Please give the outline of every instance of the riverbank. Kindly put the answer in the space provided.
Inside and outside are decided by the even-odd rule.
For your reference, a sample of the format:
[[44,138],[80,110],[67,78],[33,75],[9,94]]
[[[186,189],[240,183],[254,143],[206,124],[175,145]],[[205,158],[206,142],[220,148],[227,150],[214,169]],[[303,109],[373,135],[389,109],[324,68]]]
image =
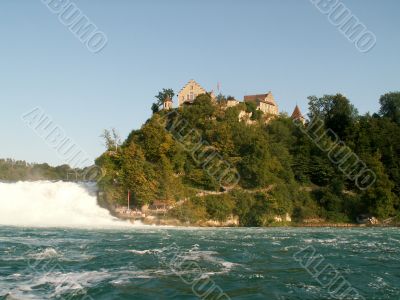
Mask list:
[[[108,209],[113,216],[121,220],[133,222],[140,222],[146,225],[168,226],[187,227],[213,227],[217,228],[236,227],[245,228],[249,226],[241,226],[238,216],[232,216],[225,221],[211,220],[213,219],[196,221],[188,220],[183,221],[176,218],[170,217],[167,215],[167,211],[153,210],[148,210],[146,214],[138,210],[133,210],[123,213],[114,209],[112,206],[108,206]],[[309,227],[314,228],[320,228],[324,227],[331,228],[366,228],[395,227],[400,227],[400,224],[396,223],[392,223],[386,224],[382,223],[372,224],[346,223],[336,223],[323,221],[317,222],[310,222],[306,220],[305,222],[295,222],[289,221],[273,222],[267,226],[261,226],[264,227],[294,227],[305,228]]]
[[[158,208],[152,209],[147,207],[145,210],[139,209],[129,209],[126,207],[116,207],[108,202],[104,194],[100,192],[98,195],[98,204],[109,211],[111,215],[121,220],[133,222],[140,222],[146,225],[168,226],[187,227],[216,227],[214,228],[239,227],[244,228],[253,226],[244,226],[240,224],[239,217],[232,215],[224,221],[209,219],[194,221],[188,218],[180,219],[171,216],[169,208]],[[335,228],[348,228],[393,227],[400,227],[400,223],[394,221],[390,223],[379,222],[376,218],[366,219],[373,222],[371,223],[338,223],[330,222],[320,218],[307,219],[300,222],[292,221],[291,217],[287,214],[284,216],[275,216],[273,221],[267,225],[261,226],[259,227],[296,227],[303,228],[311,227],[316,228],[320,227]]]
[[[233,228],[248,228],[245,226],[240,225],[238,218],[231,218],[225,221],[209,220],[204,220],[195,222],[187,221],[181,221],[177,219],[164,216],[157,216],[151,215],[143,217],[126,217],[119,215],[118,218],[122,220],[128,220],[134,223],[138,221],[146,225],[166,226],[187,227],[199,227],[222,228],[232,227]],[[400,227],[400,224],[368,224],[346,223],[334,223],[330,222],[312,223],[282,222],[275,222],[277,223],[272,223],[268,226],[259,227],[262,228],[289,227],[296,228],[389,228]]]

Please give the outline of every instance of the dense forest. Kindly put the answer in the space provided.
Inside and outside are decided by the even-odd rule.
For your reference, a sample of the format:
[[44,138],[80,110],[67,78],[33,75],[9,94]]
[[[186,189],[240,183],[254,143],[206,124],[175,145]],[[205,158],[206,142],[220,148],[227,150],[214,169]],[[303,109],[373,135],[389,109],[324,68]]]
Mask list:
[[[354,222],[359,215],[370,214],[381,220],[399,216],[400,178],[400,93],[387,93],[379,99],[381,107],[379,113],[360,115],[348,99],[341,94],[309,97],[309,120],[322,120],[324,133],[316,140],[304,133],[311,123],[301,124],[282,114],[266,123],[264,116],[250,105],[241,104],[227,108],[225,104],[227,97],[219,95],[217,103],[212,101],[210,95],[205,94],[197,97],[193,104],[169,111],[158,109],[164,99],[170,96],[170,89],[156,97],[160,100],[152,106],[153,115],[139,130],[133,130],[121,145],[106,132],[107,151],[96,160],[96,164],[102,168],[104,176],[99,183],[110,202],[124,204],[128,190],[136,207],[158,200],[165,201],[174,206],[169,215],[179,219],[193,222],[210,219],[223,221],[233,215],[238,217],[242,226],[267,226],[276,222],[276,216],[290,215],[293,221],[298,222],[308,219],[321,219],[331,222]],[[171,131],[171,125],[182,120],[207,146],[207,151],[215,152],[240,175],[236,184],[227,188],[198,161],[185,145],[186,141],[179,140]],[[337,144],[337,149],[347,149],[374,173],[374,179],[368,187],[362,187],[339,166],[332,162],[332,157],[320,146],[322,141],[323,145]],[[253,112],[251,125],[239,118],[240,111]]]

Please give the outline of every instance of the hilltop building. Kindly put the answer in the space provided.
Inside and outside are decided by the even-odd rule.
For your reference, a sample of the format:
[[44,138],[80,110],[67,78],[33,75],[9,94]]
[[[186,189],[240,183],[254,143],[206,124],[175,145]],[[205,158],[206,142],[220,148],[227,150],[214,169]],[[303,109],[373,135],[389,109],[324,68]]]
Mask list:
[[244,96],[244,102],[251,102],[256,104],[257,108],[258,109],[262,111],[263,113],[273,115],[278,115],[279,111],[278,106],[271,92],[269,92],[266,94],[252,95]]
[[168,99],[167,97],[163,103],[163,109],[166,110],[171,110],[173,107],[173,102],[171,98],[169,96]]
[[233,98],[229,98],[229,96],[226,102],[226,107],[233,107],[239,104],[240,102]]
[[194,80],[190,80],[181,90],[178,94],[178,103],[179,107],[185,104],[191,104],[196,98],[198,96],[202,94],[206,94],[207,92],[203,87]]
[[304,126],[306,120],[305,119],[301,112],[299,107],[298,106],[297,104],[291,116],[292,119],[296,121],[297,121],[301,122]]
[[[264,117],[265,122],[267,123],[279,114],[279,108],[271,91],[267,92],[269,93],[264,94],[248,95],[244,96],[243,102],[238,101],[233,97],[227,97],[225,105],[226,108],[237,106],[241,103],[254,103],[257,109],[263,112],[265,116]],[[180,91],[177,96],[178,100],[178,106],[189,105],[193,103],[197,96],[207,93],[207,90],[194,80],[190,80]],[[296,106],[291,117],[293,120],[297,120],[304,124],[305,124],[305,119],[297,105]],[[249,124],[256,123],[251,120],[251,113],[247,113],[243,110],[239,116],[239,120],[244,121]],[[163,104],[163,109],[168,110],[172,109],[173,103],[172,99],[168,98]],[[213,101],[217,101],[213,91],[209,92]]]
[[[253,95],[249,95],[244,97],[244,102],[252,102],[256,104],[257,108],[266,114],[274,115],[278,115],[279,111],[278,106],[271,92],[265,94]],[[179,107],[185,104],[192,104],[196,97],[202,94],[206,94],[208,92],[203,87],[194,80],[190,80],[180,91],[178,94],[178,105]],[[240,102],[232,98],[227,100],[227,107],[232,107],[238,105]],[[214,100],[216,99],[212,91],[210,94]]]

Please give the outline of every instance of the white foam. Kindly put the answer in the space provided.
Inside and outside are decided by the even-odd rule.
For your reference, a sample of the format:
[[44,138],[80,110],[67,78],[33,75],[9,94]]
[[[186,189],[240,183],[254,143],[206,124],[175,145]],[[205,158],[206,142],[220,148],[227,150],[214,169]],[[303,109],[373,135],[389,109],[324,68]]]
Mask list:
[[150,254],[154,252],[153,250],[136,250],[132,249],[134,250],[126,250],[129,252],[136,254],[142,255],[146,254]]
[[37,253],[30,253],[28,256],[35,259],[41,260],[58,257],[61,255],[53,248],[46,248],[46,249]]
[[[23,276],[19,274],[14,274],[10,276],[4,277],[4,281],[0,282],[0,297],[7,297],[4,299],[36,299],[34,300],[64,298],[63,296],[73,293],[80,293],[84,294],[86,289],[95,286],[104,282],[109,282],[114,285],[123,285],[128,284],[133,280],[140,279],[140,283],[145,283],[153,277],[147,272],[143,271],[131,266],[129,269],[111,270],[102,269],[98,271],[68,272],[64,272],[61,270],[45,273],[30,274]],[[49,288],[46,292],[38,288],[46,284]],[[17,279],[19,284],[14,284]]]
[[112,217],[108,211],[98,206],[96,197],[94,192],[96,187],[92,185],[67,182],[60,182],[38,181],[36,182],[0,183],[0,225],[11,226],[34,227],[72,227],[103,228],[127,226],[132,226],[132,225]]

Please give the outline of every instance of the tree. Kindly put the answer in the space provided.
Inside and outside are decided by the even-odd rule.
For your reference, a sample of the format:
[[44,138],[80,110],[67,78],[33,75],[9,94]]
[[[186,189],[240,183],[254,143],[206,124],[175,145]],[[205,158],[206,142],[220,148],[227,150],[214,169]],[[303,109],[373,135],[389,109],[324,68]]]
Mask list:
[[157,114],[155,117],[150,120],[141,128],[140,133],[138,137],[137,142],[141,147],[147,160],[154,163],[158,162],[161,158],[162,154],[166,154],[172,146],[174,142],[172,137],[165,129],[161,124],[160,118]]
[[122,163],[120,175],[120,181],[123,185],[123,188],[130,192],[136,205],[141,205],[154,200],[155,198],[157,187],[156,174],[150,165],[146,161],[142,150],[136,145],[132,143],[126,148],[124,150],[122,157]]
[[164,89],[158,93],[159,94],[154,97],[158,100],[154,103],[153,102],[151,109],[153,113],[154,114],[160,111],[160,107],[162,107],[164,103],[167,99],[171,99],[172,100],[175,95],[173,89]]
[[157,196],[161,199],[169,201],[174,200],[179,200],[180,196],[182,196],[183,187],[179,178],[174,174],[172,165],[168,158],[164,155],[162,155],[159,163],[157,167],[158,171],[158,176],[159,188]]
[[357,118],[358,112],[357,110],[350,102],[346,97],[340,94],[334,95],[325,95],[320,98],[313,96],[308,97],[309,101],[309,116],[311,120],[318,118],[325,122],[325,129],[331,129],[334,133],[338,135],[341,140],[345,139],[348,133],[348,129],[352,127],[356,118]]
[[390,119],[394,122],[400,125],[400,92],[393,92],[382,95],[379,101],[381,106],[380,111],[381,112],[379,112],[382,117],[386,117]]
[[160,108],[158,104],[157,103],[153,103],[151,109],[153,113],[154,114],[159,112],[160,110]]
[[226,96],[225,96],[221,93],[216,96],[216,101],[219,103],[225,103],[227,100]]
[[386,175],[389,175],[390,180],[395,184],[394,192],[398,195],[400,195],[400,155],[399,157],[400,149],[400,126],[393,122],[388,118],[377,118],[366,115],[360,118],[353,130],[352,142],[355,152],[359,155],[375,154],[378,150],[381,155],[380,160],[384,166]]
[[281,175],[284,171],[282,166],[277,157],[272,156],[270,150],[266,132],[258,127],[252,127],[244,126],[238,128],[234,137],[240,159],[237,165],[241,177],[241,181],[244,187],[249,188],[264,188],[276,182],[277,178],[277,174]]
[[107,129],[104,129],[103,133],[99,136],[104,139],[104,144],[107,150],[109,150],[113,148],[114,144],[112,138],[111,132]]
[[373,183],[373,185],[363,192],[361,198],[368,212],[374,215],[379,218],[387,218],[395,215],[395,207],[398,206],[398,198],[393,192],[394,184],[389,179],[380,160],[381,158],[380,152],[375,154],[369,155],[364,156],[363,159],[371,170],[375,173],[376,178],[376,182]]
[[171,89],[163,89],[163,90],[159,92],[159,94],[155,96],[158,100],[160,105],[162,105],[166,99],[173,99],[173,98],[175,95],[174,91]]
[[213,128],[212,123],[213,125],[212,119],[215,114],[216,108],[213,104],[210,94],[202,94],[197,96],[192,105],[185,107],[182,113],[183,119],[187,120],[190,125],[194,128],[198,130],[204,130]]
[[211,219],[223,222],[227,220],[232,213],[234,206],[234,202],[230,195],[225,194],[223,195],[218,196],[210,195],[205,197],[204,201],[207,212]]
[[[276,215],[282,216],[288,213],[297,221],[309,218],[322,218],[336,222],[347,222],[366,212],[382,219],[400,214],[400,127],[397,122],[398,104],[398,93],[389,93],[381,97],[381,114],[358,116],[357,111],[347,98],[340,94],[309,98],[311,118],[317,117],[324,122],[323,132],[330,128],[336,134],[324,135],[317,142],[306,134],[303,129],[311,129],[310,124],[300,128],[287,116],[281,115],[268,123],[254,122],[250,125],[240,121],[238,116],[241,111],[248,110],[257,119],[258,110],[254,104],[242,103],[237,106],[223,109],[213,101],[209,94],[201,94],[189,105],[184,106],[173,114],[155,114],[138,130],[132,131],[120,148],[119,134],[112,130],[105,130],[103,136],[108,150],[95,162],[105,171],[99,187],[108,189],[107,197],[113,201],[125,200],[128,189],[136,204],[148,203],[158,199],[181,201],[173,211],[179,219],[189,221],[205,220],[210,218],[224,220],[233,212],[244,226],[265,226],[273,222]],[[205,197],[197,196],[200,190],[221,191],[221,183],[211,168],[205,168],[205,159],[212,159],[217,155],[231,168],[240,173],[238,187],[220,194]],[[347,177],[342,170],[350,170],[358,159],[363,162],[356,167],[371,169],[376,175],[376,182],[365,191],[358,188],[360,176],[353,178]],[[337,136],[346,143],[336,145],[333,154],[353,152],[359,158],[353,156],[339,165],[332,161],[332,153],[328,155],[327,150],[320,149],[319,145],[334,145],[332,138]],[[34,179],[52,175],[51,167],[45,165],[26,166]],[[23,175],[23,169],[14,161],[11,167],[0,163],[0,175],[5,173],[14,177]],[[164,90],[156,97],[158,102],[153,104],[154,112],[159,111],[162,101],[173,95],[171,90]],[[180,122],[178,127],[181,138],[170,130],[175,122]],[[182,140],[194,147],[182,147]],[[199,164],[199,156],[206,158]],[[221,101],[231,99],[219,97]],[[227,169],[221,165],[221,171]]]
[[245,102],[246,107],[246,111],[247,113],[251,113],[251,120],[258,120],[262,117],[263,113],[261,110],[258,110],[256,104],[252,102]]
[[119,146],[121,145],[121,139],[119,134],[114,127],[113,129],[112,127],[111,131],[107,129],[104,129],[104,130],[100,137],[101,137],[104,139],[104,143],[108,151],[109,150],[113,150],[117,151]]
[[119,146],[121,145],[121,139],[120,135],[116,130],[115,128],[112,128],[112,137],[114,142],[115,150],[117,151]]

